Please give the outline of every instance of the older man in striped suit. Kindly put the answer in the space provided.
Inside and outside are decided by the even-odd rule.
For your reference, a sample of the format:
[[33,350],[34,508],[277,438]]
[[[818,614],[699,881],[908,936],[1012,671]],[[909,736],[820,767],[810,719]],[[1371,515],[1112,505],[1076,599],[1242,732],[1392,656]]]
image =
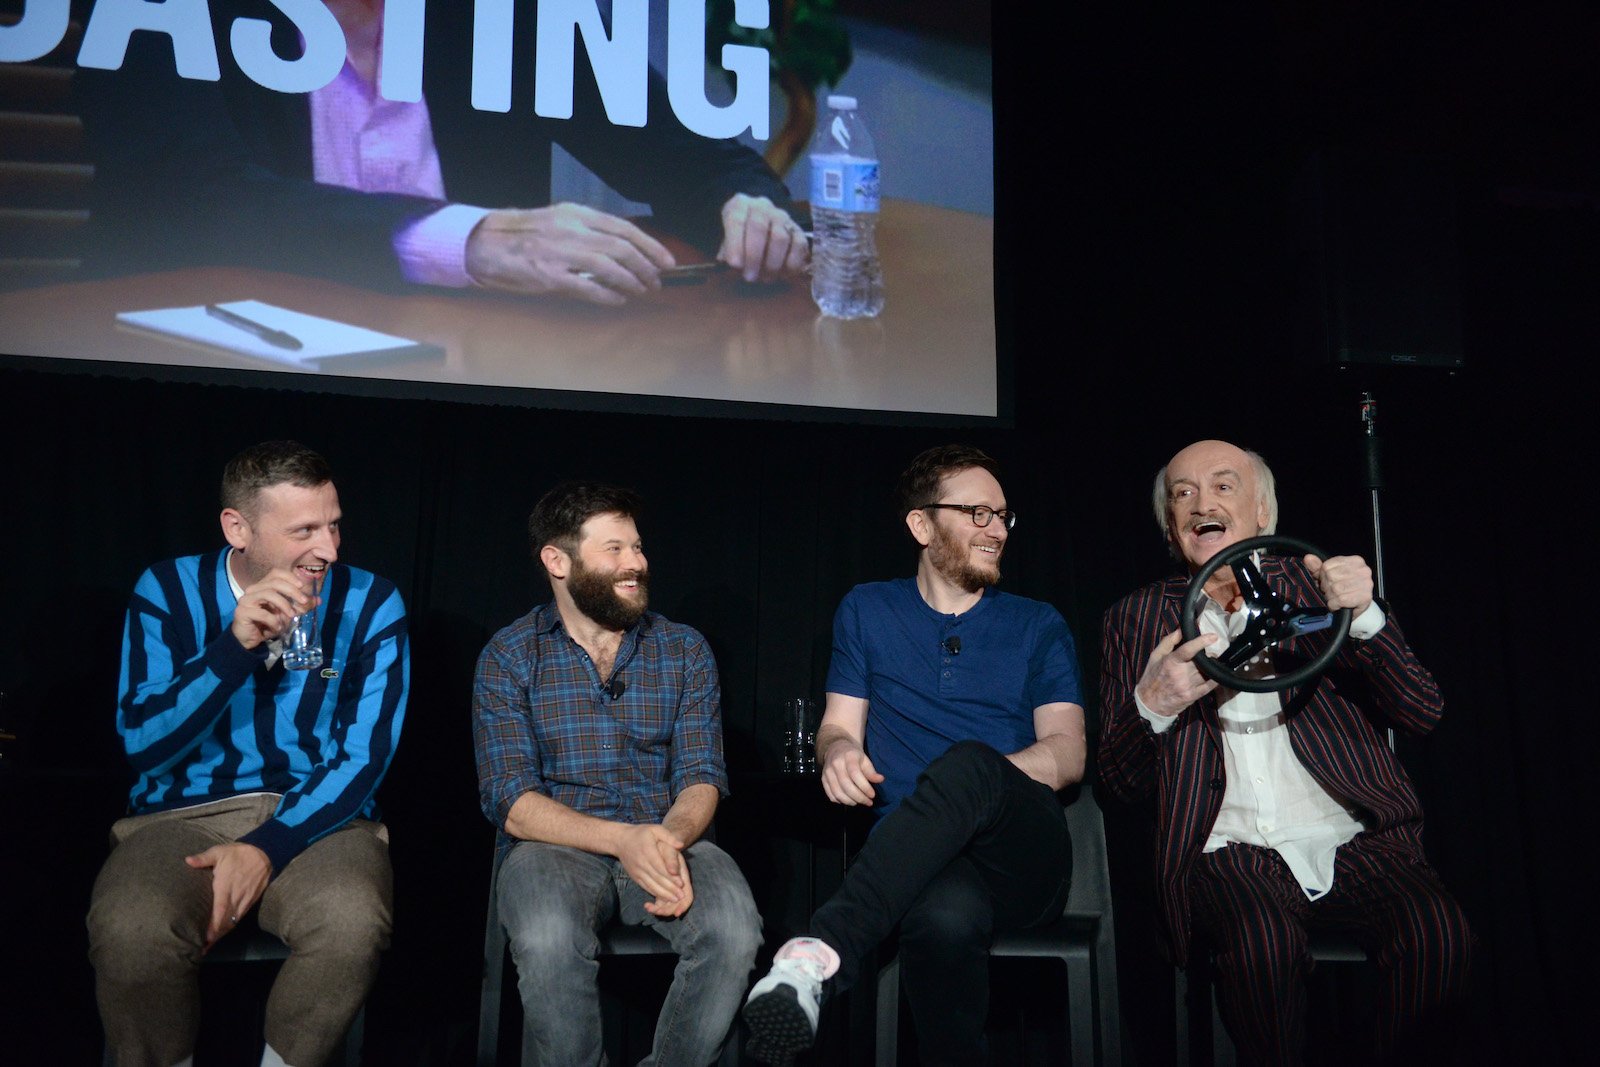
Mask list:
[[[1176,963],[1185,966],[1193,938],[1214,952],[1220,1010],[1244,1060],[1253,1064],[1294,1064],[1303,1062],[1308,923],[1344,927],[1357,935],[1381,972],[1379,1045],[1387,1055],[1410,1058],[1447,1005],[1464,991],[1472,938],[1464,915],[1422,853],[1422,810],[1410,780],[1373,722],[1381,719],[1415,735],[1429,732],[1444,710],[1438,686],[1413,654],[1393,617],[1374,601],[1371,570],[1358,556],[1265,557],[1258,565],[1269,584],[1291,601],[1352,609],[1351,639],[1321,678],[1286,692],[1257,694],[1219,688],[1193,665],[1196,655],[1220,653],[1246,621],[1232,569],[1222,568],[1207,582],[1197,638],[1184,642],[1179,620],[1188,580],[1180,575],[1143,587],[1105,614],[1100,763],[1104,784],[1123,801],[1155,804],[1157,872],[1163,930]],[[1154,510],[1175,556],[1194,574],[1217,553],[1238,541],[1275,530],[1277,507],[1272,474],[1259,456],[1222,441],[1201,441],[1179,452],[1155,478]],[[1265,676],[1275,669],[1270,654],[1245,669]]]

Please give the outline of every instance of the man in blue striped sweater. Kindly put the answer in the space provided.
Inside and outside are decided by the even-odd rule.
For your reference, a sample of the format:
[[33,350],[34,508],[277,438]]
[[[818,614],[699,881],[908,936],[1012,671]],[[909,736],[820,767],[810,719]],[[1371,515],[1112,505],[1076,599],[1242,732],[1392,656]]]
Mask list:
[[[404,717],[409,671],[405,608],[395,586],[376,575],[337,563],[341,514],[330,468],[321,456],[294,442],[269,442],[249,448],[230,461],[223,475],[221,524],[228,548],[156,564],[140,576],[125,625],[117,725],[136,775],[127,816],[112,826],[112,852],[95,883],[88,923],[101,1014],[117,1064],[162,1067],[191,1063],[199,1017],[197,970],[203,956],[259,903],[259,925],[284,940],[292,952],[275,981],[266,1014],[264,1066],[322,1064],[337,1046],[370,988],[391,929],[392,873],[373,797],[393,754]],[[296,615],[320,614],[321,670],[288,670],[280,663],[284,637]]]

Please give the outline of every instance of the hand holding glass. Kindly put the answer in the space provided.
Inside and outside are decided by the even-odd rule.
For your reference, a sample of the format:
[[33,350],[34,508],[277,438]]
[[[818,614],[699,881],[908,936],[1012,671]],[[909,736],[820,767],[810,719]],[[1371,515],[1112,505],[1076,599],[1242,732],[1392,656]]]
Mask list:
[[[294,618],[290,628],[285,632],[282,661],[288,670],[307,670],[321,667],[323,660],[322,650],[318,638],[318,605],[315,601],[308,611]],[[320,583],[314,583],[312,593],[314,599],[319,591]]]

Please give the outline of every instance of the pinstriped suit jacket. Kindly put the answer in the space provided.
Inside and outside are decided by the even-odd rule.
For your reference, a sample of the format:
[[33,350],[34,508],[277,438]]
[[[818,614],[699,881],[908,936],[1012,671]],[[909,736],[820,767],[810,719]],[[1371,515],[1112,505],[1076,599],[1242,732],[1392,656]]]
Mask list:
[[[1133,691],[1157,642],[1178,628],[1188,579],[1175,576],[1140,589],[1111,607],[1104,616],[1099,764],[1101,780],[1119,800],[1156,804],[1156,867],[1164,933],[1174,960],[1185,965],[1190,931],[1188,877],[1221,807],[1225,775],[1214,692],[1182,711],[1173,727],[1158,737],[1138,713]],[[1412,784],[1382,734],[1387,724],[1417,735],[1429,732],[1442,714],[1442,698],[1430,673],[1417,662],[1392,614],[1381,631],[1368,641],[1349,640],[1326,672],[1315,681],[1280,693],[1294,752],[1311,773],[1334,796],[1357,811],[1371,842],[1422,860],[1422,810]],[[1321,604],[1315,581],[1297,558],[1266,557],[1260,568],[1266,580],[1293,604]],[[1279,670],[1289,670],[1323,647],[1320,635],[1281,646],[1273,655]]]

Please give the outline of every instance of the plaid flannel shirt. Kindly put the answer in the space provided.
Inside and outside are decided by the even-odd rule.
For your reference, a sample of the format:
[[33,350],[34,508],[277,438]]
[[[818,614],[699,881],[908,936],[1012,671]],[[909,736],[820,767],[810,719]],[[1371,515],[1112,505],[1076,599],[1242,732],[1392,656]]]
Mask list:
[[712,652],[699,632],[649,611],[623,636],[611,678],[602,679],[590,658],[565,630],[554,603],[546,603],[497,633],[478,658],[474,687],[474,738],[482,811],[497,828],[502,850],[513,841],[503,830],[511,807],[525,792],[537,792],[582,813],[609,820],[638,824],[659,822],[684,788],[708,782],[726,796],[727,780],[722,751],[718,674]]

